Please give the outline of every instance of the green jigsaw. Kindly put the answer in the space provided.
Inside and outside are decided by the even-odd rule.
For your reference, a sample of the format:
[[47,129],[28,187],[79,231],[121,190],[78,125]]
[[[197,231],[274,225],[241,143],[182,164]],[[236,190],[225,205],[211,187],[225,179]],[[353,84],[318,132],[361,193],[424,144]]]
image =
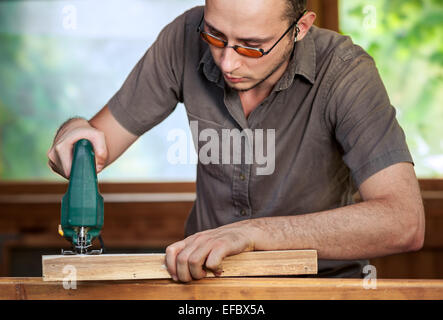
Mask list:
[[[59,225],[59,234],[72,243],[72,250],[62,250],[62,254],[99,254],[104,252],[104,246],[100,233],[104,223],[104,203],[103,198],[99,193],[93,146],[90,141],[83,139],[76,142],[74,147],[72,165],[69,181],[68,190],[62,199],[61,210],[61,225]],[[93,240],[96,238],[100,239],[101,249],[97,250],[91,250]]]

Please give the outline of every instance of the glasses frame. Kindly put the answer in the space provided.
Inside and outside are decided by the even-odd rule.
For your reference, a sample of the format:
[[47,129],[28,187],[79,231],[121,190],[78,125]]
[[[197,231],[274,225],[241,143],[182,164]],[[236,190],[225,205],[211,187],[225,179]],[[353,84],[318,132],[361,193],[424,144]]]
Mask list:
[[[202,25],[204,18],[204,14],[203,14],[196,32],[199,32],[201,37],[205,42],[218,48],[232,48],[239,54],[246,57],[255,58],[260,58],[270,53],[275,46],[280,42],[293,27],[296,26],[299,21],[307,12],[305,9],[297,20],[293,22],[280,38],[279,38],[269,50],[265,51],[261,48],[257,48],[239,45],[228,46],[228,41],[220,38],[210,33],[203,30]],[[203,35],[204,34],[213,38],[223,43],[224,45],[223,47],[219,47],[212,44],[207,41]],[[238,51],[239,48],[256,51],[261,54],[258,56],[250,56]],[[297,25],[296,32],[295,39],[300,31]]]

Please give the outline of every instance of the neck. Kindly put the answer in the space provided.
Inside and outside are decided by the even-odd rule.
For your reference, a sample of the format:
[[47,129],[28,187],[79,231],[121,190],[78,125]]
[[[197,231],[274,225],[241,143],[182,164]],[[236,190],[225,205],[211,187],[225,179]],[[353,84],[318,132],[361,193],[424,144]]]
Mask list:
[[269,96],[278,80],[279,80],[285,71],[290,61],[287,61],[279,67],[271,76],[252,89],[245,91],[238,91],[239,95],[246,118],[248,118],[249,114],[256,108]]
[[260,82],[254,87],[248,90],[244,91],[239,91],[240,97],[245,96],[256,96],[257,98],[262,97],[263,99],[267,97],[272,91],[274,87],[283,75],[287,68],[289,64],[289,59],[287,59],[279,66],[266,78]]

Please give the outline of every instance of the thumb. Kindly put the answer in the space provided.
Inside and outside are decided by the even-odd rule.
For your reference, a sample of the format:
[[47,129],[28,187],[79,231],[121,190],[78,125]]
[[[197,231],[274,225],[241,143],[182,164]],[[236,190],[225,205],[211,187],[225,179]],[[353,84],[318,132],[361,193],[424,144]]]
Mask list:
[[205,267],[213,272],[215,276],[219,276],[223,273],[222,260],[228,255],[225,249],[214,248],[209,254],[206,260]]

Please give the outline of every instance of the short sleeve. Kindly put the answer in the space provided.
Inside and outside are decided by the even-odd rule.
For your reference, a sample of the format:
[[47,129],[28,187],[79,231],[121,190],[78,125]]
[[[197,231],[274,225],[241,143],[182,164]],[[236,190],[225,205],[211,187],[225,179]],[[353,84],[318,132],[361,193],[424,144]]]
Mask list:
[[343,152],[343,160],[350,170],[355,184],[357,187],[372,175],[389,166],[399,162],[409,162],[414,164],[406,142],[405,135],[396,118],[396,109],[391,105],[388,95],[372,58],[360,48],[361,52],[349,61],[342,61],[343,66],[336,81],[331,87],[331,93],[326,114],[333,133]]
[[168,116],[182,100],[182,79],[184,55],[185,14],[177,18],[163,29],[156,40],[134,67],[117,93],[108,101],[108,107],[118,122],[130,132],[138,136],[149,130]]

